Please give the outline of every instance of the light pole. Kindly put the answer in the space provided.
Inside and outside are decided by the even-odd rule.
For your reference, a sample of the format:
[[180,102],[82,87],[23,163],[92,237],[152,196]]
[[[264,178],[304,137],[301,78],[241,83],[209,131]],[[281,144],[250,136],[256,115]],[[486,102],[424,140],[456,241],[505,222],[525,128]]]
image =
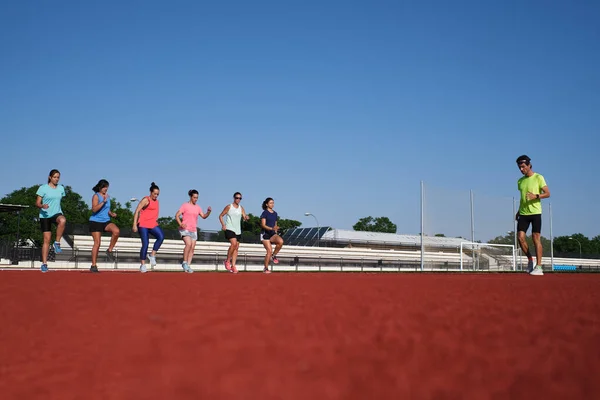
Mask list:
[[580,259],[582,258],[582,254],[581,245],[580,241],[572,237],[569,237],[569,240],[575,240],[579,245],[579,249]]
[[320,225],[318,221],[318,220],[314,214],[307,212],[306,211],[305,216],[311,216],[316,219],[318,231],[317,232],[317,247],[320,247]]

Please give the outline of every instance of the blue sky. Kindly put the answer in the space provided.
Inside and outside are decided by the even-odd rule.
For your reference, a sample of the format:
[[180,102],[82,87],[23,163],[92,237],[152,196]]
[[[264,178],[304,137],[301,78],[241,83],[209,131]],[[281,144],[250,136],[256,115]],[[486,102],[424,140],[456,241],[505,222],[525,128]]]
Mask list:
[[[174,215],[192,187],[200,191],[199,205],[220,211],[237,191],[243,192],[246,211],[259,215],[262,199],[273,196],[279,215],[314,227],[315,221],[303,213],[314,213],[321,224],[349,230],[360,217],[385,215],[398,225],[398,233],[419,233],[420,180],[425,182],[428,201],[426,232],[469,236],[469,189],[475,193],[476,238],[485,240],[512,228],[512,200],[520,174],[514,160],[523,152],[531,157],[534,169],[545,176],[551,191],[554,236],[580,232],[590,237],[600,234],[598,202],[598,128],[600,124],[600,5],[591,1],[244,1],[214,2],[192,1],[86,1],[12,0],[0,4],[0,127],[4,173],[0,183],[1,197],[20,187],[44,183],[51,168],[60,169],[63,181],[91,202],[93,184],[103,177],[111,182],[110,194],[120,200],[146,195],[153,180],[161,187],[161,216]],[[202,229],[219,229],[216,213],[199,223]],[[542,235],[549,237],[549,224],[544,225]]]

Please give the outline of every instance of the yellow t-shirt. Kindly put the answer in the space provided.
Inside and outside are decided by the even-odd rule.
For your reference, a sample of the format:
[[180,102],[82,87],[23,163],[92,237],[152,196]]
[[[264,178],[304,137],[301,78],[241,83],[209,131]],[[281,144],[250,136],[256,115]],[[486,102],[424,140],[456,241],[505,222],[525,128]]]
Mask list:
[[531,177],[523,176],[518,181],[518,189],[520,192],[520,200],[519,215],[529,215],[542,214],[542,207],[540,199],[527,200],[526,196],[528,192],[535,194],[542,194],[542,188],[547,185],[544,178],[541,174],[535,173]]

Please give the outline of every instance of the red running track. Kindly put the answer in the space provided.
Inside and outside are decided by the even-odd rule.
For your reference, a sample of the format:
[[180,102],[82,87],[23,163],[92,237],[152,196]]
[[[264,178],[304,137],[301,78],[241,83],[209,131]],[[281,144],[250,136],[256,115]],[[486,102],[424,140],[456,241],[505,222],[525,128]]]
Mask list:
[[2,399],[111,399],[393,399],[592,399],[600,394],[600,275],[548,275],[541,277],[512,274],[444,274],[260,273],[193,273],[118,273],[0,271],[0,391]]

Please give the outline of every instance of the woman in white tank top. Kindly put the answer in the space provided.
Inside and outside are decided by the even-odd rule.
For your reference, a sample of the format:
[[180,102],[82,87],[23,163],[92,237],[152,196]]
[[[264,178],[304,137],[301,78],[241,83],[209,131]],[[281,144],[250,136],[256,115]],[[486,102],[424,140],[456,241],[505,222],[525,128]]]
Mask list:
[[219,217],[226,238],[231,244],[227,254],[227,258],[224,263],[226,269],[231,272],[236,273],[238,272],[236,264],[238,254],[239,244],[241,240],[241,220],[247,221],[249,218],[244,209],[240,204],[242,197],[241,193],[237,192],[233,195],[234,202],[225,207]]

